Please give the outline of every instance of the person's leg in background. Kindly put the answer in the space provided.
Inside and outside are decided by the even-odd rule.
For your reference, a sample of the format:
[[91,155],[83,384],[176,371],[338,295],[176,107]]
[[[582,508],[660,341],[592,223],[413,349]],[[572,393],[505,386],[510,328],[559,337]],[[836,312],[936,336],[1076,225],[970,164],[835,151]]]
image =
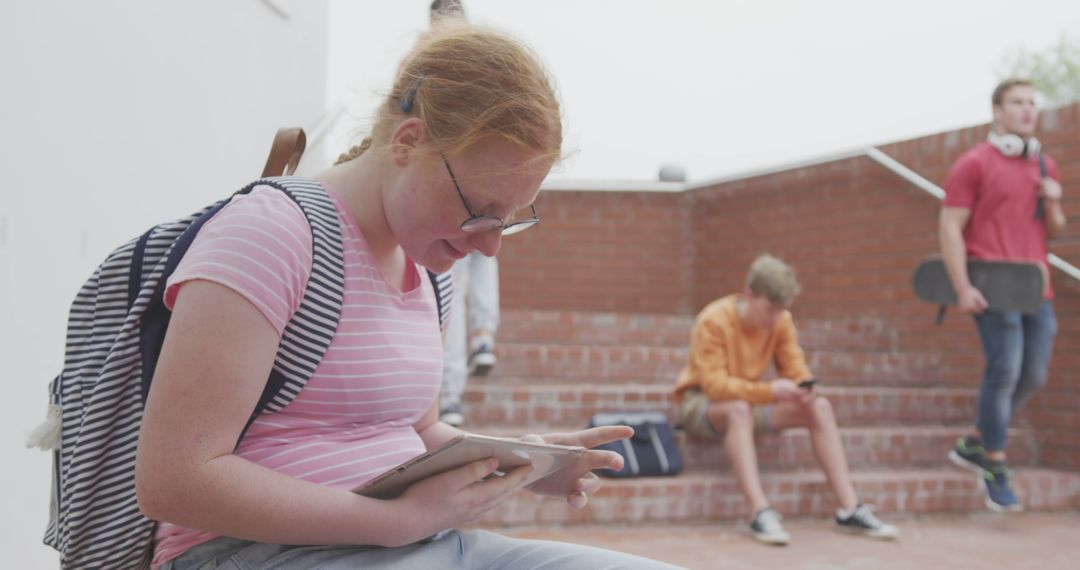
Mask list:
[[1021,314],[1017,312],[987,311],[975,317],[986,360],[986,368],[978,398],[977,434],[971,437],[985,449],[985,457],[981,471],[984,488],[987,493],[986,507],[998,512],[1020,511],[1021,506],[1010,484],[1011,477],[1006,464],[1007,431],[1012,418],[1013,401],[1020,379],[1024,354],[1024,331]]
[[444,341],[444,360],[442,384],[440,394],[440,420],[454,426],[462,426],[464,421],[461,405],[461,398],[467,382],[468,370],[466,357],[467,341],[466,297],[469,286],[469,258],[466,257],[453,265],[453,290],[446,335]]
[[1046,383],[1049,364],[1055,338],[1058,328],[1056,317],[1051,301],[1045,301],[1038,312],[1033,315],[1026,315],[1022,317],[1024,347],[1020,378],[1012,399],[1011,414],[1014,418]]
[[699,389],[688,389],[682,394],[679,412],[679,423],[686,432],[699,438],[721,442],[731,462],[731,471],[735,476],[740,489],[749,505],[751,513],[750,530],[755,539],[766,544],[785,545],[790,541],[790,536],[784,529],[781,522],[782,518],[771,506],[764,492],[759,473],[754,438],[756,423],[763,418],[757,417],[751,404],[742,400],[733,400],[713,402]]
[[828,399],[820,396],[806,403],[796,402],[779,402],[774,406],[769,424],[776,432],[794,428],[807,428],[810,434],[813,451],[837,499],[839,508],[836,512],[835,522],[839,529],[873,538],[889,540],[896,538],[900,533],[895,526],[884,523],[876,517],[871,506],[863,504],[859,499],[853,483],[833,407]]
[[795,402],[781,402],[775,405],[772,417],[772,425],[775,430],[780,431],[795,428],[806,428],[810,431],[812,447],[816,458],[821,466],[842,510],[852,512],[859,504],[850,473],[834,413],[831,404],[827,398],[819,397],[806,405]]
[[489,373],[497,361],[493,352],[496,334],[499,323],[499,286],[498,263],[496,257],[487,257],[478,252],[472,252],[464,261],[468,261],[469,281],[467,305],[470,336],[468,369],[470,375],[484,376]]

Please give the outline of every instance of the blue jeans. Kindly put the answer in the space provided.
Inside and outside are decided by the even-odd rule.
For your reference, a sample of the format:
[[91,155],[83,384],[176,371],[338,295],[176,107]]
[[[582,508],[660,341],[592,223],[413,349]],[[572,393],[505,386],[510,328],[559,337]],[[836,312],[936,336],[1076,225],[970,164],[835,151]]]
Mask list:
[[1026,315],[1013,311],[1006,312],[988,311],[975,317],[986,360],[986,368],[978,398],[978,415],[976,424],[981,433],[985,448],[989,451],[1000,451],[1006,449],[1007,431],[1011,420],[1046,382],[1048,366],[1057,329],[1057,322],[1051,302],[1046,300],[1035,314]]

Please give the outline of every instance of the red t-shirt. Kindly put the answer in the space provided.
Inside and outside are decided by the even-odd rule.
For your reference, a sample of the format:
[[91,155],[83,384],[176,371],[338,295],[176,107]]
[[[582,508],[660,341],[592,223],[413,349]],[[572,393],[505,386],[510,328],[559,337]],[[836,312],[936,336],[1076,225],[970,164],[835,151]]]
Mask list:
[[[945,183],[945,206],[968,208],[972,212],[963,232],[967,255],[974,258],[994,260],[1037,261],[1049,270],[1047,259],[1048,251],[1045,218],[1036,218],[1040,170],[1038,158],[1006,157],[989,143],[981,143],[962,155],[951,168]],[[1044,153],[1048,176],[1060,181],[1059,169],[1055,160]],[[1053,298],[1053,292],[1047,282],[1047,299]]]

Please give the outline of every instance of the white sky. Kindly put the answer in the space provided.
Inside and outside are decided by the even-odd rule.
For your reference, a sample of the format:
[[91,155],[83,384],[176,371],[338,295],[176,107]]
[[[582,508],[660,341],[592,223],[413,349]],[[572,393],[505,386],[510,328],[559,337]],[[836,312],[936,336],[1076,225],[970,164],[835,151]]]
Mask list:
[[[989,121],[989,99],[1003,55],[1015,47],[1041,48],[1057,40],[1064,30],[1080,30],[1080,1],[935,0],[882,1],[810,0],[464,0],[470,20],[515,33],[539,52],[555,78],[564,106],[568,159],[552,174],[553,179],[654,179],[660,164],[682,163],[693,181]],[[386,89],[399,60],[426,25],[429,0],[330,0],[329,98],[346,106],[348,127],[363,134],[379,90]],[[349,142],[339,135],[328,142],[336,150]]]

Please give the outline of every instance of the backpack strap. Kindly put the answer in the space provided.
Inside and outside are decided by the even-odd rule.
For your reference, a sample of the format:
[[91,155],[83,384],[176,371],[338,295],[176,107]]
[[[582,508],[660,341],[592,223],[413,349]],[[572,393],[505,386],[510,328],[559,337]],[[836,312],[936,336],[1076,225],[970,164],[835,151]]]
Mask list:
[[302,128],[295,127],[291,128],[282,128],[277,131],[271,150],[261,176],[265,178],[276,176],[291,176],[295,172],[306,147],[306,136]]
[[[313,375],[334,337],[341,315],[344,296],[344,265],[341,231],[337,210],[334,203],[321,184],[313,180],[295,177],[276,177],[255,181],[242,191],[249,191],[259,185],[269,185],[286,192],[300,205],[312,228],[314,251],[312,271],[303,300],[284,330],[273,369],[262,394],[240,437],[263,411],[279,411],[293,401]],[[450,271],[439,275],[428,270],[428,277],[434,289],[441,330],[449,311],[449,301],[452,294],[452,279]]]
[[341,314],[344,295],[344,263],[341,228],[334,202],[319,182],[305,178],[275,177],[252,182],[243,191],[247,192],[259,185],[269,185],[283,191],[295,200],[309,221],[313,238],[313,259],[312,270],[301,304],[285,327],[270,378],[248,424],[262,411],[279,411],[295,398],[313,375],[324,356],[336,332]]
[[444,330],[449,317],[451,301],[454,292],[453,287],[452,271],[447,271],[441,275],[427,269],[427,274],[433,288],[436,301],[439,319],[440,330]]
[[[284,329],[273,367],[263,391],[241,434],[241,438],[256,417],[266,411],[279,411],[293,401],[313,375],[332,342],[340,320],[344,296],[344,258],[340,224],[334,202],[321,185],[313,180],[294,177],[274,177],[254,181],[238,191],[237,195],[250,193],[256,186],[265,185],[282,191],[296,202],[309,222],[313,239],[313,256],[312,271],[300,305]],[[164,270],[142,319],[140,338],[140,349],[143,360],[142,379],[142,395],[145,402],[171,314],[164,306],[165,285],[203,225],[229,203],[227,199],[214,204],[199,215],[175,241],[165,262]],[[447,320],[453,288],[451,272],[440,274],[426,271],[434,289],[441,330]]]
[[[205,223],[215,215],[228,203],[230,199],[222,199],[201,212],[173,242],[166,257],[163,270],[144,311],[139,320],[139,349],[141,360],[142,401],[145,405],[164,339],[171,317],[171,312],[165,307],[164,296],[167,280],[174,272],[180,261]],[[142,283],[143,261],[148,243],[157,228],[156,225],[140,237],[132,254],[129,282],[130,308],[135,304],[140,288],[130,286],[134,282]]]
[[[1042,196],[1037,196],[1037,200],[1035,212],[1035,219],[1043,219],[1045,216],[1045,211],[1044,200]],[[1044,155],[1041,152],[1038,156],[1038,160],[1040,173],[1040,181],[1048,177],[1048,171]]]
[[[325,354],[336,331],[340,318],[344,295],[344,264],[340,224],[332,200],[316,181],[297,178],[273,178],[257,180],[240,189],[235,195],[249,194],[256,186],[265,185],[278,189],[295,201],[309,222],[313,238],[313,258],[312,271],[300,305],[284,329],[273,367],[263,392],[245,427],[245,431],[257,415],[267,410],[278,411],[293,400],[313,374]],[[139,346],[142,359],[142,397],[146,400],[171,315],[164,303],[165,285],[205,223],[224,208],[231,199],[225,199],[214,204],[202,212],[173,243],[166,258],[164,269],[141,320]],[[141,264],[132,264],[133,280],[137,270],[141,272]],[[145,245],[148,232],[138,243]],[[142,257],[137,250],[135,258]]]

